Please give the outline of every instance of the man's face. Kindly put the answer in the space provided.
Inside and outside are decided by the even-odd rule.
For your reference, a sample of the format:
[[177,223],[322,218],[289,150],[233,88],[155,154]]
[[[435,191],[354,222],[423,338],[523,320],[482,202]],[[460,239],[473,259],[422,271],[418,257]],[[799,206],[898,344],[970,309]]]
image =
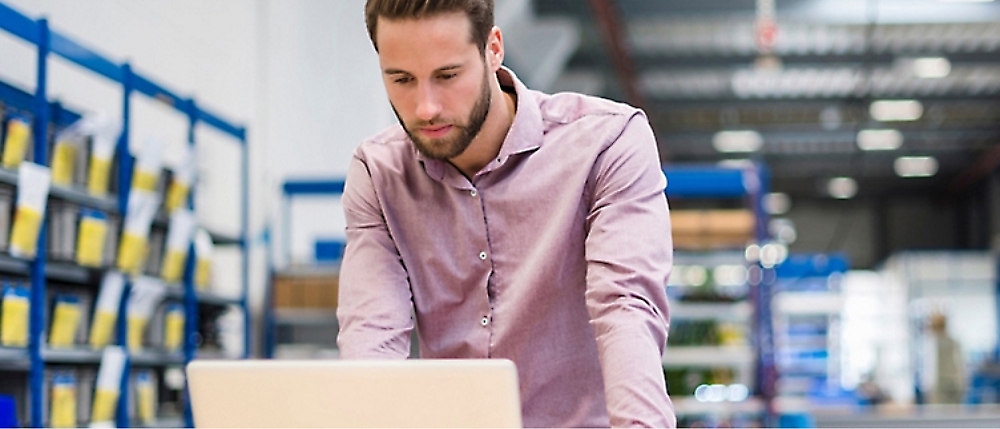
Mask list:
[[384,83],[395,114],[419,151],[429,158],[446,160],[461,154],[478,134],[486,118],[491,100],[491,94],[486,63],[479,47],[470,40],[470,21],[461,13],[449,13],[422,19],[390,20],[379,18],[377,29],[377,40]]

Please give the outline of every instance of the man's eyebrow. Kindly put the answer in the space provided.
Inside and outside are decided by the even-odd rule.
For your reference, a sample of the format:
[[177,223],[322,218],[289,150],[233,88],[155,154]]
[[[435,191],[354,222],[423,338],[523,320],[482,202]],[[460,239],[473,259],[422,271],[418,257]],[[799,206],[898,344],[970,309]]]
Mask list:
[[[451,65],[444,66],[435,70],[435,72],[453,71],[459,69],[464,66],[460,64],[453,64]],[[406,74],[411,74],[407,71],[400,69],[390,68],[383,70],[383,73],[387,75]]]

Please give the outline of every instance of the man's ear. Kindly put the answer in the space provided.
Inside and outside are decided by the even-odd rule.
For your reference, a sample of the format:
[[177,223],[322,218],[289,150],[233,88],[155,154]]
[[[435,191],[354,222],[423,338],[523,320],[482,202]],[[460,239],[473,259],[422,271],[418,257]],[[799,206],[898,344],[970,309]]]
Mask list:
[[504,55],[504,50],[503,37],[499,27],[494,26],[491,31],[487,40],[485,52],[487,61],[491,71],[494,72],[498,70],[503,63]]

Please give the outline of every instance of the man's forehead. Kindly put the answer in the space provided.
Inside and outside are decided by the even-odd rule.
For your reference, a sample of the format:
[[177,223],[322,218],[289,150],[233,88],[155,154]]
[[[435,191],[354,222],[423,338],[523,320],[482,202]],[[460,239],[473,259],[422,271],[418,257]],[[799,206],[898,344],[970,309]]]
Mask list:
[[[379,49],[378,55],[384,74],[408,73],[415,74],[452,70],[465,66],[473,58],[478,58],[481,51],[471,39],[467,20],[463,14],[452,16],[443,16],[415,19],[390,19],[380,18],[377,36]],[[456,17],[467,23],[463,24],[456,22]]]
[[451,39],[460,40],[475,45],[470,32],[471,23],[466,15],[461,12],[444,12],[415,18],[390,18],[383,16],[377,17],[376,32],[376,39],[381,50],[383,43],[387,43],[389,36],[393,38],[399,37],[406,41],[414,41],[412,37],[416,32],[425,33],[435,32],[441,35],[447,35]]

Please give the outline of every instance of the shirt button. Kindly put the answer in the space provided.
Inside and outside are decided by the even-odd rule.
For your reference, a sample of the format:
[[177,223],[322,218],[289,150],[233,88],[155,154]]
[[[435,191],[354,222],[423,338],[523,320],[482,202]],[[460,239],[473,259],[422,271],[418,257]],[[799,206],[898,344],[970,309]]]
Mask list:
[[482,327],[483,326],[487,326],[489,322],[489,320],[488,316],[484,316],[481,320]]
[[474,189],[470,191],[470,194],[472,197],[476,197],[478,193],[476,193],[478,192]]
[[480,259],[482,260],[486,260],[487,256],[486,252],[481,252],[479,255]]

